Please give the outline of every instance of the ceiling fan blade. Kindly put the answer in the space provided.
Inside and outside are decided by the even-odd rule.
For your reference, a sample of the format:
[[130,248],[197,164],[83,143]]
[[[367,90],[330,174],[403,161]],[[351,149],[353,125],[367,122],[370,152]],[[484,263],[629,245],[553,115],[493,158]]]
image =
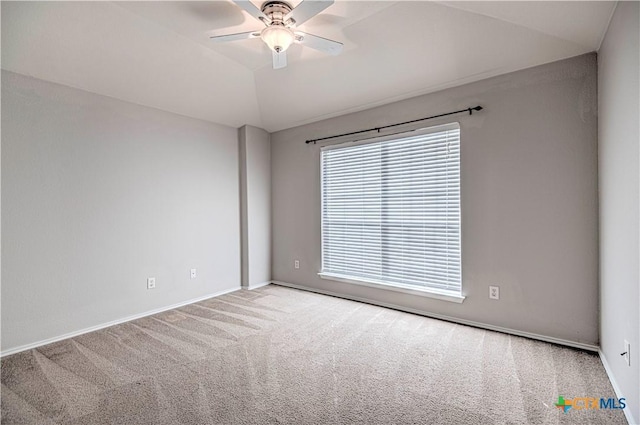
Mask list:
[[278,53],[274,51],[273,52],[273,69],[278,69],[283,68],[287,66],[287,62],[286,51],[283,51]]
[[333,4],[335,0],[303,0],[301,3],[285,16],[283,20],[287,22],[291,17],[295,22],[296,27],[300,25],[321,12]]
[[294,40],[295,42],[304,46],[312,48],[319,51],[327,53],[334,56],[338,55],[342,52],[343,44],[339,42],[317,36],[314,35],[296,31]]
[[240,33],[230,34],[215,36],[211,36],[210,39],[215,42],[226,42],[240,40],[256,38],[260,37],[260,31],[252,31],[250,32],[246,32]]
[[247,12],[252,16],[260,20],[267,25],[271,23],[271,20],[259,9],[249,0],[233,0],[233,2]]

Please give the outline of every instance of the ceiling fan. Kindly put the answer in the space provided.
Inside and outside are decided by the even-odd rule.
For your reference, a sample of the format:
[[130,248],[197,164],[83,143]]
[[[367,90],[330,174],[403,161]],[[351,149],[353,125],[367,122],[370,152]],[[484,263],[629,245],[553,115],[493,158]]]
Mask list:
[[284,68],[287,64],[286,51],[292,43],[303,45],[331,55],[338,55],[342,50],[343,44],[339,42],[295,30],[295,28],[324,10],[332,4],[335,0],[303,0],[294,9],[286,2],[278,0],[266,1],[259,10],[250,0],[233,0],[233,2],[250,14],[264,23],[266,27],[260,30],[209,37],[215,42],[223,42],[257,38],[261,38],[272,51],[274,69]]

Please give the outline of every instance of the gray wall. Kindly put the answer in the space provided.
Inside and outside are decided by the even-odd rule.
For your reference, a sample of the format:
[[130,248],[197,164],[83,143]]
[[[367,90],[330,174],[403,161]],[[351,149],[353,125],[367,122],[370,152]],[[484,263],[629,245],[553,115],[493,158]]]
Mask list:
[[[240,287],[238,153],[237,130],[140,106],[3,71],[2,82],[2,347],[4,351],[23,345],[203,296]],[[156,290],[146,290],[146,277],[156,277]],[[190,280],[190,268],[198,269],[197,279]]]
[[271,279],[271,170],[270,135],[262,129],[247,125],[239,129],[241,203],[242,240],[242,285],[249,288],[268,283]]
[[[599,116],[599,163],[600,213],[601,349],[611,371],[612,377],[627,400],[635,423],[640,422],[640,355],[640,315],[639,311],[640,299],[640,197],[639,192],[640,169],[639,165],[640,121],[640,4],[636,2],[619,2],[600,50],[598,58]],[[620,355],[624,350],[624,339],[631,343],[631,368]]]
[[[272,180],[273,250],[272,272],[274,280],[447,316],[588,344],[598,344],[598,301],[596,55],[590,54],[331,119],[272,134]],[[468,298],[460,304],[320,279],[317,275],[321,265],[320,246],[320,200],[319,155],[321,145],[305,145],[304,140],[414,119],[477,105],[485,106],[485,110],[479,113],[430,121],[422,127],[458,120],[461,124],[463,292]],[[488,300],[488,285],[500,285],[501,300]],[[295,258],[302,262],[299,271],[293,268]]]

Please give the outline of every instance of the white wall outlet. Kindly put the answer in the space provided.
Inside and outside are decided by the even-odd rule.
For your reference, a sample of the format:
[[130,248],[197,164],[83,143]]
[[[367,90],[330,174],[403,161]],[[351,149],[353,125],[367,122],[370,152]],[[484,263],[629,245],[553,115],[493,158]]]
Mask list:
[[190,277],[191,279],[195,279],[197,276],[197,270],[195,268],[191,268],[193,269],[190,269]]
[[294,267],[295,269],[299,269],[300,268],[300,264],[299,260],[294,260]]
[[624,350],[623,355],[628,366],[631,366],[630,363],[631,354],[630,349],[630,343],[626,340],[624,340]]
[[154,277],[151,277],[147,279],[147,289],[154,289],[156,285],[156,281]]
[[492,299],[499,300],[500,296],[499,287],[497,286],[489,286],[489,298]]

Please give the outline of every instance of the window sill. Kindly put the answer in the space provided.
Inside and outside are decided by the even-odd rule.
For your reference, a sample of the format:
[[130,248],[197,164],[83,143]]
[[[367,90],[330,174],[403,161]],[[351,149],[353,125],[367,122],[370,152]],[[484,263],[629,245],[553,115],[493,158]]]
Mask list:
[[426,289],[412,288],[388,284],[382,284],[375,281],[362,279],[356,279],[336,274],[319,272],[318,275],[323,279],[365,286],[386,290],[404,293],[456,303],[462,303],[465,298],[463,295],[450,292],[431,289]]

